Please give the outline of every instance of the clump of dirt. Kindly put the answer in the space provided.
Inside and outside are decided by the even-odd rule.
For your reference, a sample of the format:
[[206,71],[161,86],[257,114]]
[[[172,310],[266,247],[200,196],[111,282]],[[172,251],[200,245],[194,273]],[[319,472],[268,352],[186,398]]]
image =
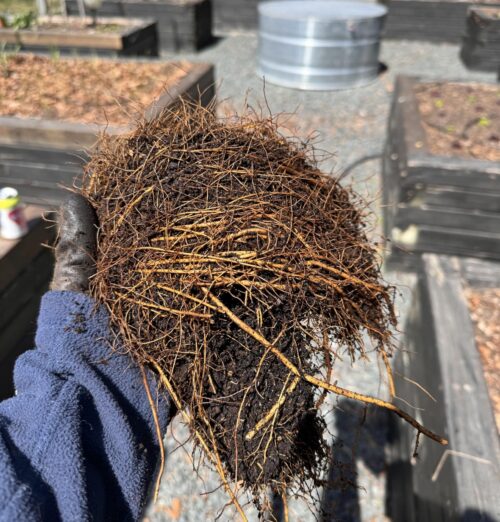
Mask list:
[[107,125],[127,125],[131,119],[137,119],[144,110],[148,106],[164,92],[178,83],[192,69],[188,62],[147,63],[125,62],[96,59],[63,59],[24,54],[6,54],[0,61],[0,116],[13,116],[25,118],[39,118]]
[[[155,370],[192,430],[195,440],[215,465],[233,502],[243,515],[230,482],[251,492],[261,511],[267,507],[261,502],[267,489],[303,493],[322,483],[329,454],[324,435],[325,423],[318,408],[328,391],[391,409],[408,421],[409,416],[387,403],[343,389],[333,384],[332,366],[336,358],[346,354],[353,359],[367,356],[366,335],[372,340],[372,348],[386,361],[392,352],[391,329],[395,322],[391,289],[382,281],[375,246],[366,239],[364,209],[351,191],[320,172],[306,145],[281,137],[272,119],[249,117],[219,121],[210,110],[181,103],[151,122],[142,122],[134,132],[120,137],[104,137],[86,169],[83,193],[93,204],[100,220],[98,270],[92,282],[92,294],[106,306],[127,350],[141,363]],[[419,431],[430,433],[412,421]]]
[[494,161],[500,161],[500,87],[493,85],[478,84],[470,85],[469,84],[451,83],[428,83],[417,85],[415,89],[428,146],[431,152],[439,155],[472,158]]

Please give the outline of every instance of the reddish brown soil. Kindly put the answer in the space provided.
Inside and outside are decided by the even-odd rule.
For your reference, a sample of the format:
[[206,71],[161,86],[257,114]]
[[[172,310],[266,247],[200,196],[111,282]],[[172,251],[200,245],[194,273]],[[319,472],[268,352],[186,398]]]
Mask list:
[[415,89],[423,126],[426,134],[427,144],[431,152],[438,155],[472,158],[494,161],[500,161],[500,87],[493,85],[471,85],[455,83],[431,83],[433,84],[418,85]]
[[498,431],[500,432],[500,288],[477,291],[470,291],[468,294],[469,306],[471,313],[471,317],[475,326],[476,342],[481,358],[485,377],[493,407]]
[[29,55],[13,55],[6,58],[5,63],[0,62],[0,116],[15,116],[23,118],[33,118],[116,125],[123,125],[140,116],[145,108],[164,92],[178,83],[191,70],[191,65],[186,62],[154,63],[121,62],[93,59],[86,60],[76,59],[60,59]]

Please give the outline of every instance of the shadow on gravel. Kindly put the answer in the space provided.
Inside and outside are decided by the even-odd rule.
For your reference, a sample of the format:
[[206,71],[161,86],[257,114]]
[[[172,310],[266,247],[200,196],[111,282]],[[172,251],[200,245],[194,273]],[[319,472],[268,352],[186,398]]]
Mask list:
[[332,451],[333,463],[329,473],[329,482],[331,486],[323,492],[320,521],[325,522],[339,521],[346,522],[361,522],[361,517],[359,494],[359,486],[357,482],[356,463],[360,461],[375,475],[382,473],[385,469],[384,447],[386,443],[387,429],[387,412],[381,410],[367,409],[360,404],[343,399],[339,401],[335,414],[335,424],[337,433]]

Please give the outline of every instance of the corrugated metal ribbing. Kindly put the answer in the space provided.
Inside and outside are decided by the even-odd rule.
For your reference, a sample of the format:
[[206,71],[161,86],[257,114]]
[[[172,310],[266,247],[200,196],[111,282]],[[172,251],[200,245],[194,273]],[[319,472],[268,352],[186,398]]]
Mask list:
[[385,7],[374,4],[346,1],[307,0],[265,2],[259,5],[259,72],[270,82],[289,87],[311,90],[325,90],[350,87],[367,83],[376,78],[379,70],[378,58],[381,32],[387,11]]

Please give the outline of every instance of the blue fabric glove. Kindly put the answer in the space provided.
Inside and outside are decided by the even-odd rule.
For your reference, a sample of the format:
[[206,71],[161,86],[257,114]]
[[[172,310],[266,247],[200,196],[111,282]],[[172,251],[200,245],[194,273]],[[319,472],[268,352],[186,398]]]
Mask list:
[[[85,294],[71,291],[53,291],[46,294],[42,301],[36,338],[37,348],[20,356],[15,367],[16,396],[0,403],[0,521],[116,521],[138,520],[142,515],[159,458],[159,448],[152,414],[139,369],[129,357],[112,351],[107,313]],[[156,403],[162,433],[166,429],[169,412],[169,399],[164,392],[158,394],[154,379],[150,376],[150,390]]]

